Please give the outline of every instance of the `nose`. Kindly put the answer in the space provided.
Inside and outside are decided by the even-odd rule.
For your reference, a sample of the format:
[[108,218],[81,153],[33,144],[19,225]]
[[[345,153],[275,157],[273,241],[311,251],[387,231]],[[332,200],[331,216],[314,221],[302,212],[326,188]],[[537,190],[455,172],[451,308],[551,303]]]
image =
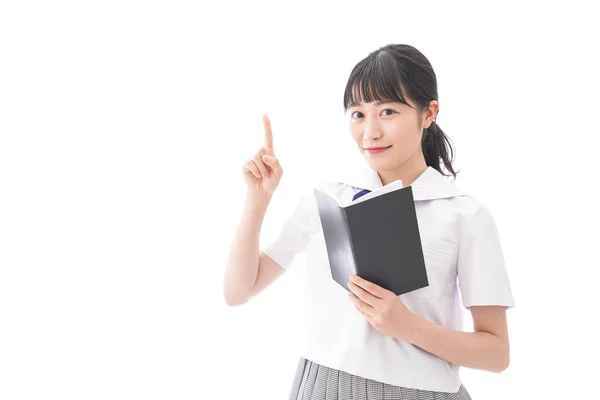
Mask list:
[[376,119],[369,119],[371,120],[366,119],[363,126],[364,127],[363,136],[364,140],[369,142],[374,141],[381,137],[381,132],[379,124]]

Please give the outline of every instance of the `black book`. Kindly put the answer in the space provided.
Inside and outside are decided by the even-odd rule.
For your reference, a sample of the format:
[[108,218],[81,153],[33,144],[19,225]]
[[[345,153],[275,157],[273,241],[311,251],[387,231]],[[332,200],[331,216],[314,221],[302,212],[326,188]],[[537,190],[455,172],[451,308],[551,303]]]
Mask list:
[[428,282],[412,189],[412,186],[402,187],[402,183],[398,180],[365,195],[346,205],[340,204],[339,200],[315,188],[314,191],[327,250],[332,277],[335,281],[348,291],[349,275],[355,274],[399,295],[428,286]]

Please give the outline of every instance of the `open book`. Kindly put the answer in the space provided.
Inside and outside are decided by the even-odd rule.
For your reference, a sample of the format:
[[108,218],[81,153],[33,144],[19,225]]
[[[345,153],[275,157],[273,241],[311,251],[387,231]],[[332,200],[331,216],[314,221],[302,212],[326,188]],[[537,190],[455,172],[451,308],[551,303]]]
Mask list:
[[338,198],[314,188],[315,195],[327,250],[332,277],[335,281],[348,291],[349,275],[355,274],[399,295],[428,286],[428,282],[413,196],[412,186],[402,188],[402,182],[398,180],[362,196],[349,204],[341,204]]

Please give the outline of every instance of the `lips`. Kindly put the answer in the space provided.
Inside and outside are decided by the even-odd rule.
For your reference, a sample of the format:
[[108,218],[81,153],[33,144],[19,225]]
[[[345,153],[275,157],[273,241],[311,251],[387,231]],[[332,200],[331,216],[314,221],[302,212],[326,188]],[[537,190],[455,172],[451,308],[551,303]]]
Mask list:
[[369,152],[369,154],[375,154],[380,153],[386,150],[392,146],[388,146],[386,147],[382,147],[366,148],[365,150]]

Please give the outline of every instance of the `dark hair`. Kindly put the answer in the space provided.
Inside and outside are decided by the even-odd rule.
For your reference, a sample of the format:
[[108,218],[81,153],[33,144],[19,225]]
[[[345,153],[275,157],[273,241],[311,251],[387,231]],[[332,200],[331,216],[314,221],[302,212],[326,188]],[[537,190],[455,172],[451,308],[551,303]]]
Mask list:
[[[431,100],[438,100],[436,76],[430,63],[424,55],[417,49],[407,44],[389,44],[372,52],[355,66],[350,74],[344,94],[344,111],[361,101],[370,102],[379,100],[403,103],[412,108],[405,98],[410,98],[416,105],[419,112],[424,112],[428,109]],[[429,128],[424,129],[421,144],[426,164],[434,168],[445,175],[440,166],[440,161],[455,179],[457,174],[452,167],[454,151],[449,138],[441,129],[434,119]]]

